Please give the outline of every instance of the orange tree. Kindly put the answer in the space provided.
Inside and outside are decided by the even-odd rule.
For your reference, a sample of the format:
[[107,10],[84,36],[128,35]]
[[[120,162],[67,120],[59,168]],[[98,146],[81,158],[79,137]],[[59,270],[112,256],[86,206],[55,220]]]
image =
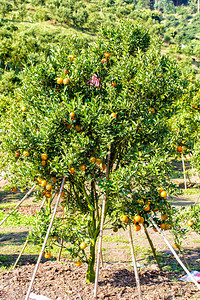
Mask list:
[[[163,229],[170,228],[170,206],[166,199],[167,192],[173,192],[173,187],[169,180],[170,168],[168,164],[169,132],[166,121],[174,112],[176,108],[174,104],[183,93],[186,85],[183,75],[175,62],[160,54],[160,44],[150,37],[146,29],[132,23],[121,23],[114,26],[103,27],[94,43],[87,49],[78,47],[78,40],[74,40],[71,47],[54,48],[36,65],[30,63],[24,71],[24,79],[21,87],[14,92],[18,101],[12,103],[2,115],[2,120],[8,125],[1,128],[1,148],[2,154],[1,167],[5,170],[12,188],[23,188],[37,182],[37,198],[46,198],[46,208],[39,212],[36,225],[31,234],[32,241],[43,242],[45,232],[44,228],[49,221],[52,200],[61,183],[62,177],[66,177],[62,201],[63,218],[56,218],[48,245],[51,249],[53,242],[66,241],[66,247],[74,258],[78,256],[77,266],[84,260],[88,265],[86,277],[87,283],[94,280],[95,247],[100,229],[100,223],[102,196],[106,194],[107,201],[106,214],[116,232],[118,227],[122,227],[133,218],[137,230],[141,229],[139,223],[145,221],[146,226],[150,225],[148,220],[150,212]],[[156,216],[158,209],[162,215],[161,219]],[[84,248],[89,245],[89,251]]]

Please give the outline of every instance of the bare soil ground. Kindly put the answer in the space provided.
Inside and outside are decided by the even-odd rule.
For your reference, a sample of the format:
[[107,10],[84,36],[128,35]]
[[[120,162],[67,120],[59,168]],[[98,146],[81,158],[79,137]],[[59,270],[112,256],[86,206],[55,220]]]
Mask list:
[[[170,300],[177,299],[185,300],[194,299],[200,299],[200,292],[193,283],[182,282],[177,279],[185,274],[176,261],[160,235],[149,228],[149,233],[151,237],[163,268],[162,272],[156,266],[147,240],[143,230],[138,232],[134,232],[133,236],[137,259],[137,263],[144,267],[139,269],[143,299],[153,300],[166,299]],[[128,232],[121,230],[115,233],[107,227],[104,231],[103,250],[104,266],[100,269],[100,274],[98,294],[98,299],[124,300],[133,299],[138,299],[134,273],[131,263],[131,254],[129,244]],[[0,299],[7,300],[13,300],[24,299],[31,279],[38,256],[38,252],[34,247],[30,245],[27,251],[23,254],[18,267],[13,271],[11,267],[15,261],[26,239],[28,232],[27,227],[0,228]],[[85,284],[85,277],[86,265],[77,268],[64,251],[60,262],[56,261],[59,249],[56,248],[50,260],[42,259],[33,287],[32,292],[40,295],[44,295],[54,300],[59,297],[63,300],[67,299],[71,300],[76,299],[89,300],[93,299],[93,294],[94,284]],[[193,231],[183,243],[185,254],[191,269],[200,271],[200,241],[199,236]],[[0,207],[6,212],[10,208],[3,204],[13,206],[24,196],[20,193],[16,194],[5,192],[0,189]],[[200,199],[198,191],[188,196],[180,196],[173,200],[173,205],[180,206],[189,205]],[[25,215],[33,215],[40,206],[32,202],[33,198],[29,197],[18,211]],[[165,234],[173,246],[173,239],[170,232],[167,230]],[[181,180],[176,183],[181,184]]]

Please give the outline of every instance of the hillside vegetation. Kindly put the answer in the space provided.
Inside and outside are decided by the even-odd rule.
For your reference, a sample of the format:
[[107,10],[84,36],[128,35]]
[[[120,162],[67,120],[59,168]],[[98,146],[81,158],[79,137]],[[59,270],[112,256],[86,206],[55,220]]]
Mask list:
[[153,4],[148,1],[137,1],[129,0],[123,1],[117,0],[87,1],[75,0],[28,0],[24,1],[18,0],[10,1],[0,0],[1,13],[0,30],[0,97],[0,109],[6,111],[6,106],[9,102],[8,98],[13,97],[16,87],[20,86],[23,76],[23,70],[26,65],[36,64],[40,61],[42,56],[48,55],[51,47],[61,46],[67,49],[69,45],[78,43],[80,48],[86,48],[95,38],[101,25],[110,25],[124,19],[129,19],[134,22],[141,24],[147,28],[151,36],[157,36],[160,40],[162,44],[162,53],[171,55],[176,59],[180,60],[180,65],[193,75],[199,76],[200,38],[200,19],[194,3],[186,7],[175,7],[172,2],[158,1],[157,10],[150,10]]

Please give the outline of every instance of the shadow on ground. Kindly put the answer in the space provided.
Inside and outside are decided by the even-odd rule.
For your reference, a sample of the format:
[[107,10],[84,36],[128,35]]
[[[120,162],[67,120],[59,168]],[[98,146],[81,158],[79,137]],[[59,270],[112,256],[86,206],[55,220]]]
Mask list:
[[1,232],[0,235],[0,248],[2,247],[16,245],[20,245],[24,243],[28,234],[28,231],[25,231],[21,232],[11,232],[7,233]]
[[[170,250],[166,250],[162,251],[156,252],[160,263],[163,269],[172,272],[173,279],[175,274],[180,274],[185,273],[181,266],[180,265],[177,261],[174,256]],[[187,262],[191,270],[195,270],[200,271],[200,247],[196,247],[195,249],[185,248],[184,249],[184,255]],[[149,263],[149,265],[154,264],[155,264],[155,261],[151,251],[150,250],[147,252],[147,256],[148,255],[146,259]],[[180,255],[177,249],[176,252],[183,263],[186,267],[186,264],[182,255],[181,253]]]
[[[11,254],[7,255],[3,254],[5,255],[0,255],[0,268],[5,267],[6,269],[12,267],[16,261],[18,257],[19,254]],[[19,263],[18,261],[18,266],[20,266],[30,264],[36,264],[39,255],[31,254],[32,255],[27,254],[23,254],[21,257]],[[51,259],[47,259],[43,257],[42,256],[41,263],[43,263],[49,260],[54,261],[57,259],[54,257],[49,258]]]
[[[148,250],[146,259],[147,263],[145,268],[139,268],[140,277],[141,285],[145,285],[152,286],[156,283],[156,284],[168,281],[176,281],[183,275],[185,275],[185,272],[176,260],[170,250],[168,250],[157,252],[158,259],[162,267],[162,271],[155,267],[156,263],[154,259],[151,250]],[[135,283],[135,279],[134,270],[129,270],[125,268],[115,271],[112,276],[104,276],[105,280],[100,281],[99,284],[101,286],[107,285],[109,282],[113,286],[120,286],[118,287],[127,286],[132,287]],[[200,246],[199,248],[191,249],[188,248],[184,249],[185,256],[191,270],[195,270],[200,271]],[[181,255],[179,256],[185,266],[185,263]],[[178,251],[175,252],[178,254]]]
[[12,202],[17,202],[23,198],[25,194],[26,193],[16,192],[16,193],[5,191],[0,191],[0,203],[3,203],[5,201],[6,204]]

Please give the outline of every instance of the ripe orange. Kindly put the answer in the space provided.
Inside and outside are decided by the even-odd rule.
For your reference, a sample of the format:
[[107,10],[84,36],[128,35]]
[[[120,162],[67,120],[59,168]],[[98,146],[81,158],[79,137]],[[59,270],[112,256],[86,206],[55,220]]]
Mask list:
[[161,193],[161,197],[165,198],[167,195],[166,191],[162,191]]
[[63,78],[63,84],[68,85],[70,81],[69,78],[65,78],[64,80]]
[[72,126],[73,125],[69,123],[65,125],[67,129],[70,129]]
[[45,152],[44,154],[41,154],[41,159],[43,160],[47,160],[48,156]]
[[104,58],[101,60],[101,64],[105,64],[103,63],[107,64],[107,60],[108,59]]
[[122,215],[120,218],[121,222],[124,223],[128,223],[129,220],[127,216],[126,215]]
[[69,55],[68,58],[70,61],[74,61],[75,56],[73,55]]
[[42,160],[41,163],[42,166],[45,166],[46,165],[46,161],[44,160]]
[[183,148],[180,146],[178,146],[176,150],[178,151],[176,152],[182,153],[183,152]]
[[135,223],[136,222],[140,222],[141,218],[139,215],[136,215],[134,218]]
[[82,126],[76,125],[75,128],[77,131],[78,132],[80,132],[82,128],[80,127]]
[[21,109],[24,113],[26,111],[26,107],[24,106],[22,106]]
[[111,55],[107,52],[105,52],[104,56],[105,58],[109,58],[110,56]]
[[57,81],[58,84],[63,84],[63,78],[58,78]]
[[174,248],[179,249],[179,245],[176,243],[174,243]]
[[189,225],[187,226],[191,226],[190,227],[194,225],[194,222],[192,220],[188,220],[187,224]]
[[161,229],[165,230],[166,228],[166,224],[164,223],[162,223],[160,227]]
[[44,187],[46,187],[47,183],[47,181],[46,180],[42,180],[41,182],[41,186]]
[[134,231],[139,231],[141,228],[142,227],[138,224],[139,225],[135,224],[133,228],[134,228]]
[[30,155],[29,151],[25,150],[23,153],[24,156],[27,157]]
[[139,222],[140,224],[144,223],[144,217],[140,217],[140,221]]
[[91,157],[90,160],[90,162],[95,163],[96,161],[95,157]]
[[48,183],[46,186],[46,190],[49,191],[53,189],[51,188],[53,188],[51,184]]
[[42,182],[42,178],[38,177],[37,180],[40,185]]
[[79,267],[80,266],[82,265],[82,262],[79,260],[78,259],[75,263],[75,265]]
[[116,118],[117,116],[117,115],[114,111],[112,114],[111,112],[111,117]]
[[74,112],[70,112],[70,117],[73,118],[75,117],[75,113]]
[[148,109],[149,113],[153,113],[154,114],[155,113],[155,109],[154,108],[150,108]]
[[165,221],[166,219],[167,221],[168,216],[166,215],[161,215],[161,219]]
[[55,177],[51,177],[51,179],[55,184],[57,180],[57,178]]
[[20,155],[20,151],[16,151],[15,153],[15,157],[19,157]]
[[82,165],[78,168],[82,171],[85,171],[86,168],[85,165]]
[[112,85],[114,87],[118,86],[117,85],[116,82],[113,82]]
[[100,165],[101,163],[101,159],[97,158],[96,161],[96,165]]
[[75,167],[74,169],[73,167],[69,169],[69,172],[73,174],[75,173]]
[[80,247],[83,251],[87,246],[88,245],[84,242],[83,241],[80,245]]
[[148,212],[149,210],[150,212],[150,205],[148,204],[144,206],[144,211]]
[[46,191],[45,194],[46,199],[47,198],[51,198],[52,195],[51,192]]
[[51,253],[49,252],[45,252],[47,253],[44,253],[45,258],[48,259],[51,257]]
[[168,229],[168,230],[172,228],[172,225],[170,224],[166,224],[166,229]]
[[106,168],[106,164],[102,163],[104,164],[100,164],[100,168],[103,170],[107,169]]
[[14,193],[17,192],[17,187],[13,187],[15,188],[12,188],[12,192]]
[[162,187],[158,187],[157,190],[160,194],[163,190],[163,188]]

